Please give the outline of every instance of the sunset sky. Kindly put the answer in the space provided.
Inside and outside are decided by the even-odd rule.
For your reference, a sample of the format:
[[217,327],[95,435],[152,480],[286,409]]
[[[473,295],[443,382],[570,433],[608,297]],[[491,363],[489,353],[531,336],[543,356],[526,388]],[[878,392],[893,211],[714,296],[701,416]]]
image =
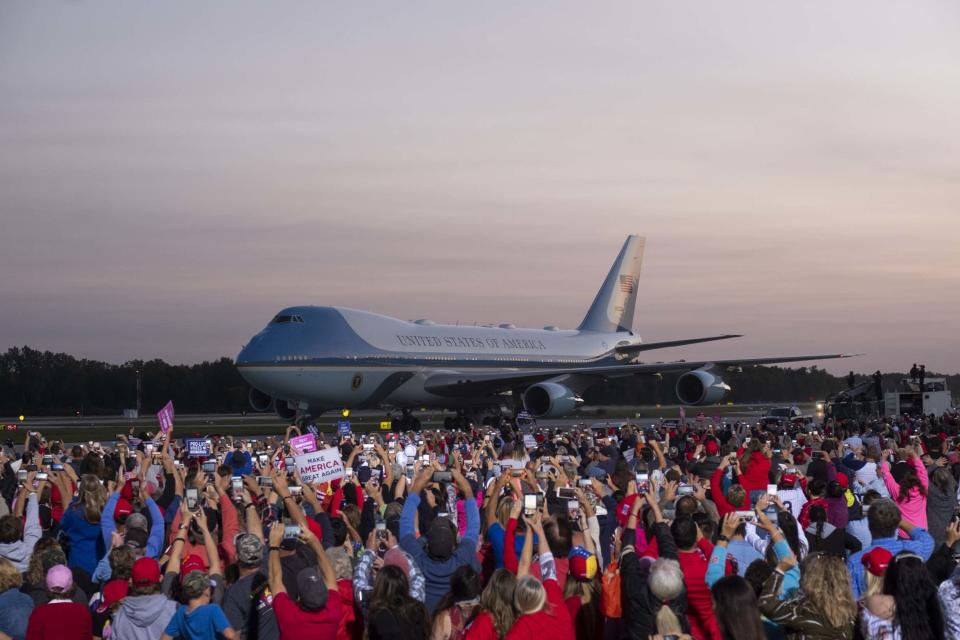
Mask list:
[[864,358],[826,365],[833,372],[905,369],[924,361],[929,371],[960,372],[960,6],[955,2],[631,2],[562,2],[4,2],[0,13],[0,349],[20,344],[114,362],[158,357],[177,363],[234,355],[282,306],[339,304],[409,319],[572,327],[579,323],[627,233],[648,237],[634,330],[650,341],[732,332],[747,334],[740,340],[649,354],[651,359],[863,352]]

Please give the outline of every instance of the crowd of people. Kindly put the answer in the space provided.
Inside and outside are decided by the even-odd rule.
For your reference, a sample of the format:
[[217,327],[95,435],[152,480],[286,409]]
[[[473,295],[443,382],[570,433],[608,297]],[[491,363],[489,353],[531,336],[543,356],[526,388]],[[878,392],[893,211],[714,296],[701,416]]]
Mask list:
[[960,572],[957,568],[960,418],[947,416],[822,425],[689,424],[519,430],[509,422],[493,427],[316,438],[314,447],[338,449],[343,471],[326,483],[306,483],[298,468],[293,426],[284,438],[249,440],[216,437],[200,454],[170,433],[124,437],[110,447],[92,443],[68,447],[30,432],[22,452],[4,449],[0,480],[0,640],[80,639],[143,640],[395,639],[400,640],[588,639],[675,640],[851,639],[960,640]]

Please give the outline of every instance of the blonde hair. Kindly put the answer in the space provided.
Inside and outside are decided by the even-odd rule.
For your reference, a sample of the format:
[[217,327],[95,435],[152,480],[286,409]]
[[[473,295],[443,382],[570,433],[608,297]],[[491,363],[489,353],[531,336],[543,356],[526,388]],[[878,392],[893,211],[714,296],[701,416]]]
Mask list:
[[865,571],[867,589],[863,596],[881,595],[883,591],[885,576],[877,576],[868,571]]
[[547,596],[546,591],[543,585],[536,577],[528,575],[518,580],[515,590],[514,597],[514,603],[515,607],[521,615],[526,614],[530,614],[538,612],[545,607],[547,600]]
[[22,585],[22,577],[20,573],[16,568],[14,564],[5,558],[0,557],[0,593],[5,592],[11,589],[19,589]]
[[517,615],[514,605],[515,590],[517,581],[515,575],[506,569],[501,568],[494,571],[480,596],[480,607],[490,614],[498,638],[504,638],[515,622]]
[[506,496],[508,497],[501,498],[497,506],[496,516],[497,520],[504,529],[506,528],[510,518],[510,514],[514,504],[514,500],[512,496]]
[[801,588],[809,601],[827,620],[832,627],[841,628],[854,623],[858,611],[851,587],[851,578],[845,562],[837,557],[819,554],[810,554],[804,562],[801,580]]
[[649,571],[648,584],[650,591],[662,604],[655,614],[655,622],[658,634],[677,634],[682,633],[682,628],[679,620],[668,603],[679,596],[682,592],[684,587],[684,577],[678,561],[661,557],[652,564]]
[[82,476],[78,489],[78,501],[84,511],[84,517],[87,522],[93,524],[99,524],[101,517],[107,498],[106,489],[100,481],[98,477],[92,474],[86,474]]

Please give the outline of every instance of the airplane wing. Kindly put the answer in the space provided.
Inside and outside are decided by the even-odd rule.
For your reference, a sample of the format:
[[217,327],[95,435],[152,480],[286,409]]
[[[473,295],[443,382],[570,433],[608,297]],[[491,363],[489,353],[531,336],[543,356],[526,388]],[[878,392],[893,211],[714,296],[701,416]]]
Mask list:
[[496,393],[524,387],[540,382],[565,375],[594,376],[602,379],[632,375],[694,370],[709,365],[724,367],[747,366],[854,357],[854,354],[828,354],[744,359],[698,361],[678,361],[662,363],[653,363],[515,370],[487,372],[448,372],[431,375],[425,381],[425,388],[428,392],[446,396],[458,396]]
[[630,354],[645,351],[706,342],[742,337],[742,334],[728,334],[716,336],[669,341],[637,344],[623,345],[615,347],[615,351],[622,354]]

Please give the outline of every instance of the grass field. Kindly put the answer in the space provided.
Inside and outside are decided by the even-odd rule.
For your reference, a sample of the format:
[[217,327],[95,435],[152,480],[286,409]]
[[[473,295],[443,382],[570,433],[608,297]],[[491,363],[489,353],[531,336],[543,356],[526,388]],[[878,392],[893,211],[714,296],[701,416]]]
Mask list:
[[[137,432],[154,431],[159,427],[154,416],[129,419],[116,416],[86,416],[82,417],[60,417],[26,418],[22,423],[16,418],[7,418],[0,421],[2,425],[16,424],[17,429],[4,431],[2,439],[22,444],[28,430],[40,431],[47,439],[62,440],[68,443],[91,441],[114,441],[118,433],[126,433],[132,425]],[[175,437],[204,436],[214,434],[227,434],[244,437],[283,435],[289,423],[271,414],[229,415],[178,415],[175,421]],[[641,423],[679,417],[679,406],[651,406],[611,407],[585,407],[564,418],[539,421],[542,426],[551,427],[571,426],[580,423],[636,421]],[[708,416],[760,416],[768,406],[781,406],[786,403],[723,405],[705,407],[686,407],[687,419],[692,419],[701,412]],[[360,433],[379,430],[381,420],[387,419],[384,413],[365,411],[350,414],[351,430]],[[442,428],[445,417],[454,414],[438,411],[417,411],[413,414],[419,419],[424,430]],[[333,433],[341,416],[332,412],[317,419],[316,423],[323,432]],[[797,404],[806,413],[813,413],[815,407],[810,403]]]

